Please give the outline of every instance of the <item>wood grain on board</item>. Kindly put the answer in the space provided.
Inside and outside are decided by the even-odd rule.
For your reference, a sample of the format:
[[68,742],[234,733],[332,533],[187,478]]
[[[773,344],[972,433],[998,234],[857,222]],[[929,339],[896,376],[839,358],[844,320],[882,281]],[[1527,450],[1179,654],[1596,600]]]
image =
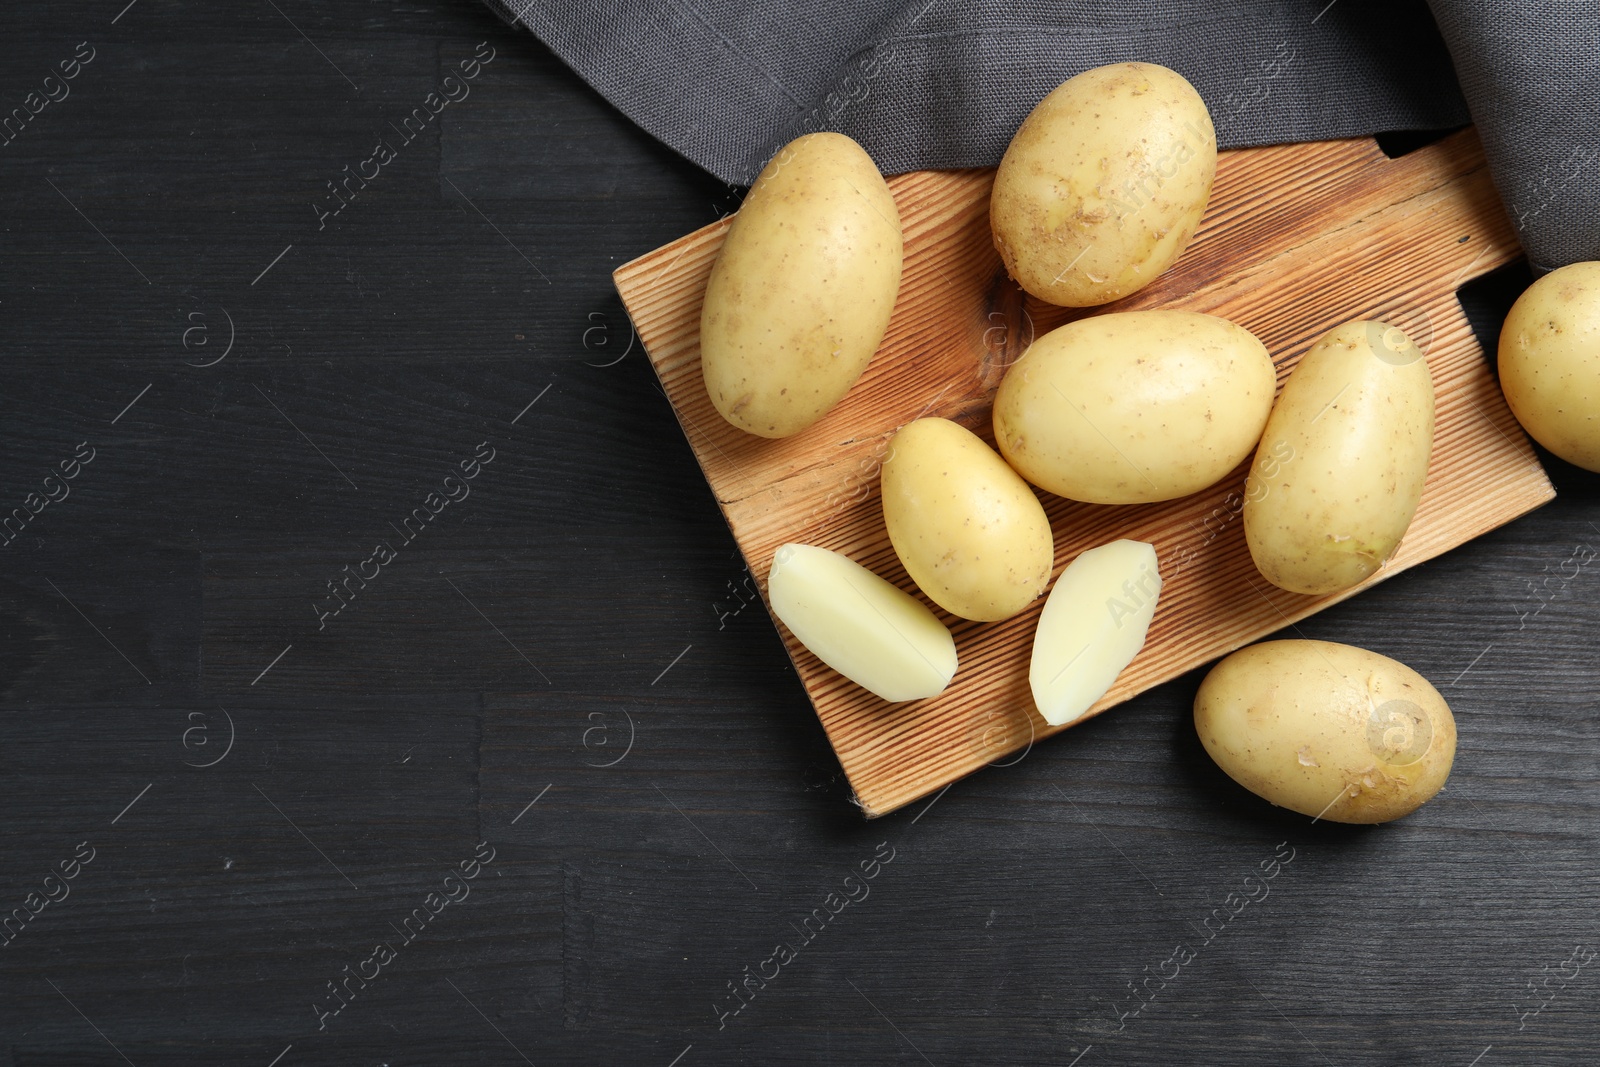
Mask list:
[[[1195,240],[1172,270],[1130,298],[1088,311],[1054,308],[1027,297],[1009,280],[991,244],[987,215],[992,170],[911,173],[889,179],[906,233],[904,279],[887,337],[864,376],[834,411],[795,437],[774,441],[747,435],[721,419],[705,392],[699,367],[698,326],[705,283],[729,224],[725,218],[619,268],[615,282],[675,412],[752,571],[764,579],[778,546],[793,540],[839,550],[904,588],[914,588],[888,542],[878,500],[877,471],[892,433],[911,419],[930,414],[956,420],[991,442],[990,411],[995,386],[1035,336],[1083,314],[1150,308],[1179,308],[1221,315],[1255,332],[1273,353],[1281,381],[1318,336],[1351,318],[1381,318],[1405,329],[1426,352],[1438,400],[1435,448],[1423,499],[1406,539],[1386,567],[1356,590],[1320,598],[1287,593],[1265,582],[1252,564],[1237,516],[1246,465],[1207,491],[1174,502],[1120,507],[1080,504],[1041,494],[1056,535],[1056,573],[1085,549],[1122,536],[1152,542],[1161,561],[1164,589],[1145,647],[1090,716],[1509,521],[1550,500],[1555,492],[1507,406],[1454,293],[1462,284],[1520,256],[1515,236],[1488,175],[1477,136],[1471,129],[1394,160],[1366,138],[1222,152],[1212,199]],[[1033,710],[1026,672],[1041,601],[1002,623],[973,623],[939,612],[955,634],[961,665],[951,686],[936,699],[887,705],[823,665],[784,630],[785,643],[864,812],[880,816],[1054,733]]]

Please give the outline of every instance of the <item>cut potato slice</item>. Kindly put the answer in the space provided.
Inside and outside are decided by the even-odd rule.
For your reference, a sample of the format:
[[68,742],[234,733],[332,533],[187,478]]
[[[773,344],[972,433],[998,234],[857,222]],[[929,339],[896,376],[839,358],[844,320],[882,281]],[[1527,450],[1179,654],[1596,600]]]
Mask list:
[[886,701],[905,701],[935,696],[947,687],[957,668],[957,652],[950,632],[924,603],[846,557],[816,546],[785,544],[777,551],[768,578],[769,599],[774,612],[802,644],[827,665]]
[[1059,727],[1081,717],[1110,687],[1143,646],[1161,588],[1156,551],[1149,543],[1123,539],[1083,552],[1059,575],[1041,613],[1033,645],[1030,682],[1037,709],[1048,724]]

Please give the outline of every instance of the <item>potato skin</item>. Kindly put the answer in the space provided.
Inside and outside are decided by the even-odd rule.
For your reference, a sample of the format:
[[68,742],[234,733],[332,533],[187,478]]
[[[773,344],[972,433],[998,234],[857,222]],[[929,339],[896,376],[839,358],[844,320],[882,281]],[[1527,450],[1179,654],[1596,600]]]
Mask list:
[[1537,280],[1520,296],[1507,316],[1500,337],[1498,355],[1500,382],[1510,408],[1530,435],[1557,456],[1587,470],[1600,472],[1600,262],[1580,262],[1563,267]]
[[768,438],[788,437],[811,425],[835,405],[864,372],[885,333],[898,292],[903,262],[903,240],[897,207],[883,178],[863,149],[845,135],[826,132],[801,136],[781,150],[765,167],[733,220],[709,279],[701,319],[701,368],[707,392],[718,411],[737,428]]
[[958,424],[939,418],[922,418],[907,425],[893,437],[882,471],[882,506],[890,541],[911,578],[931,600],[956,616],[979,621],[996,621],[1016,615],[1044,592],[1053,569],[1054,543],[1048,519],[1032,489],[983,441]]
[[1350,588],[1377,571],[1398,546],[1420,502],[1431,454],[1434,425],[1434,394],[1426,358],[1402,331],[1382,322],[1352,321],[1335,328],[1313,346],[1291,373],[1270,416],[1247,481],[1242,516],[1248,547],[1260,573],[1279,588],[1302,594],[1328,594]]
[[997,444],[1008,462],[1030,482],[1056,495],[1093,503],[1122,504],[1169,500],[1195,493],[1221,480],[1252,452],[1268,419],[1276,386],[1275,366],[1264,345],[1248,331],[1222,318],[1191,312],[1156,310],[1103,314],[1067,324],[1038,339],[1008,372],[996,395],[993,418]]
[[1412,812],[1442,789],[1453,764],[1457,729],[1447,702],[1425,678],[1400,662],[1355,646],[1313,640],[1282,640],[1255,644],[1224,658],[1204,679],[1195,699],[1194,720],[1202,744],[1221,769],[1242,786],[1274,804],[1315,818],[1344,823],[1383,823]]
[[1167,269],[1187,246],[1202,216],[1212,188],[1216,161],[1215,131],[1202,98],[1181,75],[1157,64],[1126,62],[1094,68],[1069,79],[1043,99],[1018,129],[999,166],[990,200],[993,240],[1011,277],[1038,299],[1062,306],[1095,306],[1133,293]]

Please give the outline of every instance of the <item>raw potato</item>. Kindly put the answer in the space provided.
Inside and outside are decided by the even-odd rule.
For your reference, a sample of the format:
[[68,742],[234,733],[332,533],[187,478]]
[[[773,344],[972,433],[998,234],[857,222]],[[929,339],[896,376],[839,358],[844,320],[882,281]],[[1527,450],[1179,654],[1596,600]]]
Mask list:
[[1451,711],[1439,692],[1421,675],[1397,661],[1357,647],[1321,641],[1283,640],[1252,645],[1223,659],[1203,680],[1195,700],[1194,721],[1203,745],[1222,770],[1241,785],[1274,804],[1317,818],[1346,823],[1382,823],[1410,813],[1441,790],[1450,772],[1456,745],[1456,728]]
[[1106,693],[1143,646],[1161,588],[1156,551],[1149,543],[1123,539],[1083,552],[1059,575],[1041,614],[1032,649],[1030,684],[1037,709],[1048,724],[1059,727],[1079,718]]
[[935,696],[947,687],[957,668],[957,651],[949,631],[925,604],[850,559],[821,547],[787,543],[777,551],[768,577],[768,594],[773,611],[807,649],[830,667],[888,702],[912,700]]
[[1029,486],[984,442],[958,424],[939,418],[923,418],[910,423],[894,436],[882,470],[882,503],[889,539],[910,576],[930,599],[953,614],[977,621],[996,621],[1016,615],[1045,591],[1053,566],[1053,537],[1045,511]]
[[1242,516],[1248,546],[1260,573],[1278,587],[1301,594],[1327,594],[1351,588],[1378,570],[1398,546],[1418,506],[1426,478],[1434,430],[1434,395],[1428,366],[1423,354],[1401,330],[1381,322],[1353,321],[1334,328],[1310,350],[1292,372],[1269,419],[1247,481]]
[[1600,262],[1579,262],[1544,275],[1522,294],[1509,312],[1500,335],[1498,355],[1500,382],[1510,408],[1528,433],[1558,457],[1591,471],[1600,472]]
[[1252,333],[1222,318],[1191,312],[1158,310],[1103,314],[1067,324],[1038,339],[1008,372],[998,391],[993,411],[996,440],[1007,461],[1031,483],[1063,497],[1094,503],[1121,504],[1169,500],[1199,491],[1221,480],[1252,452],[1268,419],[1276,386],[1275,367],[1264,345]]
[[1013,138],[996,175],[990,206],[993,239],[1010,275],[1029,293],[1051,304],[1079,307],[1098,305],[1134,292],[1166,270],[1185,249],[1202,216],[1212,188],[1216,161],[1215,131],[1202,98],[1180,74],[1159,65],[1128,62],[1094,68],[1069,79],[1038,103]]
[[902,230],[895,202],[876,166],[856,142],[841,134],[826,132],[802,136],[783,148],[764,169],[732,222],[708,283],[701,319],[701,366],[707,392],[719,412],[737,428],[765,437],[782,438],[801,431],[833,407],[863,373],[884,336],[898,292],[903,262]]

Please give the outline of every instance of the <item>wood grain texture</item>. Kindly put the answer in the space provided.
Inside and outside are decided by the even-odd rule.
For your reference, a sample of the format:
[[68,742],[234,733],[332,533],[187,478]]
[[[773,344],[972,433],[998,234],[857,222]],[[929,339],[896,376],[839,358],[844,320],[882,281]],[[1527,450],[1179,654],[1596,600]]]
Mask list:
[[1377,574],[1353,590],[1318,598],[1287,593],[1264,581],[1250,559],[1235,508],[1247,463],[1212,489],[1176,501],[1124,507],[1086,505],[1041,494],[1056,535],[1056,574],[1085,549],[1123,536],[1153,543],[1161,563],[1164,590],[1144,649],[1088,715],[1067,727],[1047,727],[1034,711],[1026,674],[1041,601],[1002,624],[975,624],[939,611],[956,637],[961,666],[949,690],[929,700],[889,706],[823,665],[784,629],[784,641],[865,813],[882,815],[1160,684],[1549,502],[1555,491],[1506,405],[1455,295],[1458,286],[1516,258],[1519,249],[1489,179],[1475,133],[1470,129],[1394,161],[1366,139],[1222,152],[1211,205],[1191,247],[1170,271],[1138,294],[1089,312],[1055,308],[1022,296],[1007,277],[990,242],[987,210],[992,171],[922,172],[890,178],[905,232],[906,260],[900,295],[883,346],[851,393],[819,422],[791,438],[771,442],[739,431],[718,416],[700,379],[698,328],[703,290],[728,224],[712,224],[618,269],[617,287],[753,574],[765,576],[778,547],[791,540],[836,549],[908,590],[913,586],[887,540],[877,493],[877,469],[891,435],[924,414],[954,419],[993,443],[989,417],[994,389],[1034,336],[1084,314],[1160,307],[1218,314],[1253,331],[1273,353],[1281,382],[1317,337],[1349,318],[1382,318],[1406,329],[1427,354],[1437,400],[1435,447],[1423,500],[1400,549]]

